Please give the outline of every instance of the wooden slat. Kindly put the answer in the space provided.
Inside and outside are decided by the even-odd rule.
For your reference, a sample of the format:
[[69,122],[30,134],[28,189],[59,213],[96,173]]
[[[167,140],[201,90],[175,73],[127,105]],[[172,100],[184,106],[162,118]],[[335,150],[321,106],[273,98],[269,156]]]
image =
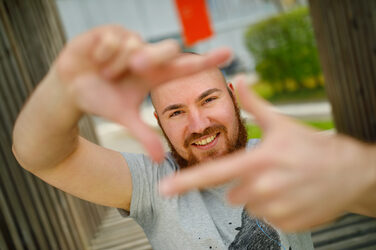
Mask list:
[[94,250],[115,250],[119,249],[124,250],[131,250],[152,249],[150,244],[145,235],[142,229],[133,219],[129,218],[125,218],[121,217],[117,209],[110,209],[107,214],[102,223],[96,236],[91,243],[91,249]]
[[[310,10],[326,85],[326,90],[332,109],[337,131],[352,136],[361,140],[374,143],[376,139],[376,52],[375,48],[376,28],[376,0],[309,0]],[[376,248],[375,219],[356,215],[347,215],[346,217],[327,227],[314,232],[313,239],[317,249],[347,249]]]
[[[0,235],[0,249],[87,249],[91,240],[107,209],[81,200],[68,195],[48,185],[21,168],[14,158],[11,150],[13,125],[17,116],[25,101],[39,81],[43,78],[52,62],[62,48],[65,39],[54,0],[38,0],[34,1],[20,0],[8,1],[0,0],[0,113],[1,117],[0,124],[0,158],[1,162],[0,175],[1,188],[0,199],[0,211],[3,224]],[[83,135],[93,142],[98,142],[90,118],[84,118],[80,127]]]
[[332,106],[333,114],[337,129],[341,133],[351,135],[363,141],[372,142],[376,141],[376,90],[376,55],[375,48],[376,26],[376,0],[360,0],[356,1],[348,0],[310,0],[310,4],[311,14],[317,40],[321,63],[326,81],[327,94]]
[[[4,217],[0,220],[3,222],[8,226],[0,231],[2,231],[1,236],[1,242],[0,249],[22,249],[22,242],[20,238],[18,236],[20,233],[14,220],[14,217],[11,208],[9,207],[9,203],[6,197],[5,190],[4,186],[2,181],[0,184],[1,191],[0,189],[0,207],[1,211],[0,216]],[[5,162],[5,160],[2,153],[0,153],[0,158],[1,162]]]

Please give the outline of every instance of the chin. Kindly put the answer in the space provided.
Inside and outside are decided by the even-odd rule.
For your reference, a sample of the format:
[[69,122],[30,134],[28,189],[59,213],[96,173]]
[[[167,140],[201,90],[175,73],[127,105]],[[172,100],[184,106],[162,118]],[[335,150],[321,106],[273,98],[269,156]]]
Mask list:
[[204,156],[198,157],[197,157],[199,160],[199,162],[203,162],[216,159],[227,154],[227,151],[223,151],[221,152],[217,150],[216,151],[208,152],[206,152]]

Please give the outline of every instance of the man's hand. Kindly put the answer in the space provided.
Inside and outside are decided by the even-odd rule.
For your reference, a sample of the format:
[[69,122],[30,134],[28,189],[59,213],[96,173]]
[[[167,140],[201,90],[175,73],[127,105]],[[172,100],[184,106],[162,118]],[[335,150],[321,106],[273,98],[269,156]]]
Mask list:
[[229,201],[234,204],[246,204],[248,211],[254,215],[264,218],[276,226],[287,231],[304,230],[326,222],[340,215],[348,209],[355,207],[356,202],[362,200],[375,184],[375,164],[371,165],[372,153],[366,145],[345,136],[331,136],[320,134],[316,131],[272,111],[268,104],[253,94],[240,82],[238,86],[238,94],[244,109],[253,114],[264,133],[263,141],[252,150],[238,152],[215,161],[211,161],[183,171],[162,181],[160,188],[161,194],[172,195],[182,193],[194,188],[206,188],[234,180],[234,186],[228,195]]
[[153,44],[144,43],[137,34],[118,26],[104,26],[90,31],[76,38],[67,45],[60,55],[51,71],[64,86],[66,86],[78,113],[89,113],[98,115],[123,125],[127,127],[130,131],[144,146],[154,160],[159,161],[163,159],[163,150],[159,138],[141,119],[139,113],[139,106],[152,88],[171,79],[198,72],[225,62],[230,58],[230,51],[226,49],[218,49],[202,57],[189,56],[181,57],[178,42],[171,40],[167,40]]

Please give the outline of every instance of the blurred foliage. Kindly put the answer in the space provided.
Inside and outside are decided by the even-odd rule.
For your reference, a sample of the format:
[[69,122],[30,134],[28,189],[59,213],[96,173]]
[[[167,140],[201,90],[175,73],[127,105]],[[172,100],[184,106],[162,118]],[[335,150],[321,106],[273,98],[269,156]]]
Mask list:
[[248,137],[248,139],[261,138],[262,136],[262,131],[259,126],[252,124],[246,124],[246,128]]
[[[315,128],[322,131],[327,130],[333,129],[335,127],[333,121],[300,121],[304,124]],[[259,126],[256,126],[258,125],[248,123],[247,125],[246,123],[246,128],[248,136],[249,139],[254,138],[261,138],[262,136],[262,131]]]
[[255,87],[257,92],[259,90],[261,95],[267,98],[280,94],[295,92],[305,89],[323,89],[323,81],[312,27],[309,14],[307,8],[299,8],[290,12],[277,15],[252,25],[248,29],[245,35],[246,45],[248,49],[254,57],[256,64],[256,70],[261,80],[261,84]]
[[278,88],[281,88],[281,82],[273,85],[267,82],[260,81],[251,85],[250,84],[250,88],[264,98],[271,102],[275,104],[291,103],[291,102],[295,103],[313,101],[326,100],[327,96],[324,88],[322,83],[314,86],[316,87],[307,87],[298,89],[292,92],[282,92],[278,91]]

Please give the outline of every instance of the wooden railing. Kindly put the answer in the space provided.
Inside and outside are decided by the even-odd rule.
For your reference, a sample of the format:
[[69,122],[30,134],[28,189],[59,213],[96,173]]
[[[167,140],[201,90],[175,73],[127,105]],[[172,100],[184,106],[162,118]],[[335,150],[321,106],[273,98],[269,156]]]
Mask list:
[[[64,44],[64,35],[54,0],[0,0],[0,126],[0,229],[0,249],[4,250],[9,249],[88,249],[92,238],[105,213],[106,208],[86,202],[66,194],[48,185],[20,167],[14,157],[11,150],[12,140],[12,129],[16,118],[25,101],[39,81],[43,78],[52,62]],[[91,121],[86,117],[80,123],[82,135],[92,141],[97,141]]]

